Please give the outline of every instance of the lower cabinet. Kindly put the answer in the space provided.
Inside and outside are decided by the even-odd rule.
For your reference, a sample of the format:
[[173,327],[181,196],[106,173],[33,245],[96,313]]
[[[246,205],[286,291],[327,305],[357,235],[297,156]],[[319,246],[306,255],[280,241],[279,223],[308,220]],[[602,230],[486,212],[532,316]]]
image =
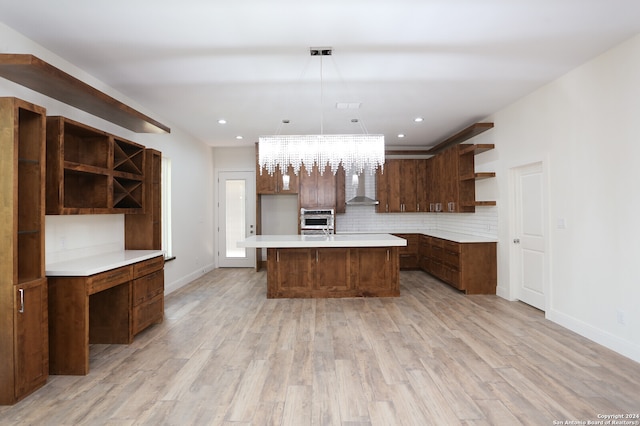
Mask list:
[[490,242],[460,243],[428,236],[420,236],[420,268],[455,288],[469,294],[495,294],[497,282],[496,243]]
[[419,269],[419,260],[420,238],[420,234],[394,234],[395,236],[403,238],[407,241],[407,245],[399,247],[399,255],[400,269]]
[[164,260],[161,256],[147,261],[138,263],[133,265],[134,271],[134,279],[132,283],[132,306],[131,310],[132,316],[132,334],[135,335],[153,324],[160,323],[163,321],[164,313]]
[[358,297],[369,296],[376,297],[399,296],[399,268],[397,247],[363,247],[361,248],[271,248],[267,250],[267,298],[315,298],[338,297]]
[[84,375],[89,373],[89,344],[128,344],[133,342],[133,336],[152,324],[162,322],[164,307],[164,281],[163,276],[164,258],[160,256],[88,276],[50,276],[48,296],[49,318],[49,374]]
[[14,324],[12,336],[13,344],[3,344],[4,348],[0,352],[5,353],[4,349],[12,350],[13,354],[2,360],[3,365],[0,369],[0,381],[3,385],[0,391],[0,405],[11,404],[15,403],[45,384],[49,374],[48,333],[47,328],[47,280],[43,278],[19,284],[14,286],[15,292],[14,299],[15,309],[10,311],[13,315]]

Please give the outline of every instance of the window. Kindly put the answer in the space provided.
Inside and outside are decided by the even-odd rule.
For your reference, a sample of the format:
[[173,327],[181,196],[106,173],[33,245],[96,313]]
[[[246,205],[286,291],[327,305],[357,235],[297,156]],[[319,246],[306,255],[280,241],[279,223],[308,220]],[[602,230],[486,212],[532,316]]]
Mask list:
[[161,212],[162,234],[162,249],[164,253],[165,259],[173,259],[171,231],[171,159],[163,155],[161,165]]

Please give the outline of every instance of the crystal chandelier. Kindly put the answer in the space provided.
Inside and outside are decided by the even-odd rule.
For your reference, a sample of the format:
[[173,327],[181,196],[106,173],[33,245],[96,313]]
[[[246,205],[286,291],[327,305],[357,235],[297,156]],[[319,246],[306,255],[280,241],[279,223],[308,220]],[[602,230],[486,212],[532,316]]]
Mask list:
[[[282,135],[260,136],[258,144],[260,172],[264,169],[272,176],[278,167],[285,172],[290,164],[297,176],[303,163],[309,174],[313,165],[317,165],[321,174],[325,171],[325,166],[329,165],[334,175],[341,164],[346,173],[375,173],[377,168],[383,169],[385,160],[384,135],[380,134],[322,134],[323,121],[321,112],[321,134],[309,135]],[[321,111],[322,109],[322,56],[331,55],[332,50],[328,48],[311,48],[311,56],[320,56],[320,71]]]
[[358,173],[367,172],[372,175],[378,167],[383,167],[385,159],[384,144],[384,136],[377,134],[322,134],[318,135],[287,135],[263,136],[259,138],[259,163],[271,176],[279,165],[281,170],[286,170],[290,164],[297,176],[303,163],[309,173],[312,165],[316,164],[322,174],[324,170],[324,165],[329,165],[334,175],[341,163],[347,173]]

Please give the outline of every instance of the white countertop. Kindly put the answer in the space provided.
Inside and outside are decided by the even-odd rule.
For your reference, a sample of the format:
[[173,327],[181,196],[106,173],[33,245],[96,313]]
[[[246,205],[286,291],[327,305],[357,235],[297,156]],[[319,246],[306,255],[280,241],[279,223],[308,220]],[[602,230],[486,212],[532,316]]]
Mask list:
[[237,243],[238,247],[264,248],[311,248],[334,247],[377,247],[406,246],[406,240],[389,234],[346,234],[333,234],[328,236],[322,235],[260,235],[248,237],[243,241]]
[[81,258],[50,264],[46,264],[45,273],[48,276],[88,276],[153,258],[164,254],[161,250],[124,250],[99,255]]
[[[447,231],[435,230],[401,230],[399,231],[390,231],[394,234],[420,234],[460,243],[477,243],[496,242],[499,241],[495,238],[476,236],[468,234]],[[355,233],[347,231],[344,235],[348,234],[355,235],[359,234],[363,235],[369,233],[366,231]],[[343,235],[342,233],[338,232],[337,235]]]

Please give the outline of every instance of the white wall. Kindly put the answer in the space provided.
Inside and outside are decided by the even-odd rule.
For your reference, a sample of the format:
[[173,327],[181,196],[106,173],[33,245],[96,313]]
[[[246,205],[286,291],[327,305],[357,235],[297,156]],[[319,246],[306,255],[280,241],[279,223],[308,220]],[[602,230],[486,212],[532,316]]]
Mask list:
[[[549,319],[640,362],[640,271],[635,263],[640,255],[640,194],[637,170],[640,157],[640,72],[640,35],[628,41],[549,84],[489,118],[495,122],[495,130],[486,134],[485,140],[496,144],[496,152],[489,157],[489,166],[494,167],[500,177],[507,177],[511,168],[543,160],[548,173],[549,195],[550,284],[546,314]],[[513,222],[509,216],[509,195],[508,178],[499,178],[499,290],[504,297],[517,298],[516,282],[510,280],[512,260],[510,252]],[[566,219],[566,229],[558,229],[558,219]],[[625,321],[619,321],[621,313]]]
[[[14,96],[47,108],[47,115],[61,115],[158,150],[172,159],[172,181],[173,251],[176,259],[166,264],[165,273],[166,292],[170,292],[213,268],[213,164],[210,148],[191,137],[188,133],[172,125],[170,118],[157,116],[78,68],[8,27],[0,22],[0,53],[28,53],[36,56],[144,113],[171,127],[171,134],[137,134],[4,79],[0,78],[0,96]],[[88,254],[97,254],[124,247],[124,219],[122,215],[101,215],[75,216],[46,216],[46,253],[47,261],[66,259]]]

